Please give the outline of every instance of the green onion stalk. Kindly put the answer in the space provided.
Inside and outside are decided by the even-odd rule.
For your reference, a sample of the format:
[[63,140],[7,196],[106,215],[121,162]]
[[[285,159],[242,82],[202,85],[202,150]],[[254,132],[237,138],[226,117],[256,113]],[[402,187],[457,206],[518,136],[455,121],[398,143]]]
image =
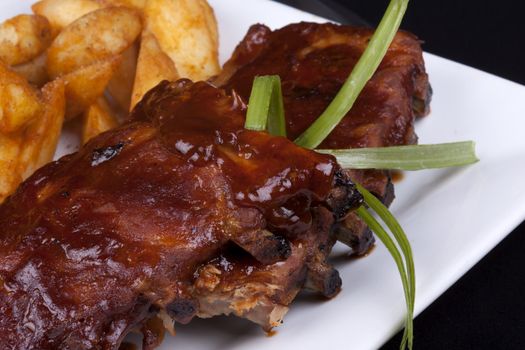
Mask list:
[[[404,289],[407,308],[407,315],[405,321],[405,326],[401,346],[402,350],[408,345],[408,349],[412,349],[413,343],[413,319],[416,287],[415,282],[415,270],[412,251],[408,238],[397,220],[384,204],[362,186],[358,184],[356,184],[358,190],[363,196],[366,205],[376,213],[386,225],[393,235],[394,240],[389,236],[387,232],[375,218],[362,206],[357,209],[357,214],[379,238],[386,247],[392,256],[398,268]],[[396,242],[400,249],[399,250],[394,241]]]
[[259,131],[266,130],[271,134],[277,136],[286,136],[286,130],[285,119],[280,76],[260,76],[255,78],[253,84],[249,101],[245,126],[246,129]]
[[475,153],[475,143],[471,141],[458,142],[426,145],[416,145],[370,148],[343,149],[337,150],[325,150],[319,149],[318,152],[335,156],[338,162],[343,168],[362,169],[374,169],[419,170],[459,166],[475,163],[479,160]]
[[324,112],[321,115],[310,127],[295,140],[295,143],[303,147],[313,149],[320,145],[321,143],[339,123],[350,110],[357,98],[368,81],[373,75],[382,61],[399,28],[408,4],[408,0],[391,0],[391,1],[383,17],[368,45],[347,79],[340,90]]

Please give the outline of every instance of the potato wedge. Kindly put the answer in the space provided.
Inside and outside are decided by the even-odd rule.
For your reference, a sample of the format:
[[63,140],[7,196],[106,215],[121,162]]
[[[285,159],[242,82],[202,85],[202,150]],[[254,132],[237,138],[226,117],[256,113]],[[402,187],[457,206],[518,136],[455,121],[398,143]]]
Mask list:
[[124,6],[141,10],[145,7],[147,0],[102,0],[103,3],[108,4],[114,6]]
[[0,132],[0,204],[13,192],[21,181],[21,177],[17,171],[18,161],[18,155],[19,155],[22,142],[22,138],[19,134],[11,135],[6,135]]
[[42,94],[43,103],[45,107],[43,111],[27,128],[24,132],[21,149],[18,159],[17,171],[23,180],[29,177],[36,170],[53,159],[59,139],[65,114],[65,84],[60,78],[42,87]]
[[46,67],[47,57],[46,53],[42,53],[41,55],[34,59],[26,63],[25,63],[11,67],[11,70],[27,79],[28,82],[38,87],[41,87],[46,84],[49,80]]
[[104,7],[104,5],[94,0],[41,0],[31,6],[34,13],[45,17],[49,20],[51,26],[53,37],[59,34],[60,31],[71,23],[88,13]]
[[107,85],[122,60],[122,56],[113,56],[106,60],[97,62],[93,64],[79,69],[62,77],[66,84],[66,119],[70,119],[82,113],[101,96],[102,96]]
[[119,107],[122,111],[127,113],[130,107],[132,90],[135,78],[135,74],[137,66],[138,45],[134,44],[127,49],[122,55],[123,57],[122,62],[119,66],[113,77],[110,81],[107,88],[113,100]]
[[123,7],[108,7],[89,13],[67,26],[55,39],[48,50],[47,70],[51,78],[57,77],[66,74],[93,63],[121,53],[131,46],[141,31],[142,27],[140,14],[135,10]]
[[195,81],[207,79],[219,73],[217,25],[212,10],[205,0],[149,0],[146,5],[144,11],[147,26],[156,37],[161,48],[174,62],[180,77],[187,78]]
[[82,143],[85,144],[92,138],[106,131],[118,126],[118,122],[115,114],[104,98],[99,98],[96,103],[90,106],[84,115],[82,134]]
[[157,40],[153,34],[146,29],[142,33],[140,50],[137,63],[137,67],[131,100],[130,111],[141,100],[144,94],[163,80],[176,80],[179,76],[173,62],[161,49]]
[[38,56],[50,45],[52,40],[50,24],[46,18],[38,15],[19,15],[8,20],[0,24],[0,59],[9,65],[15,65],[27,62]]
[[[201,0],[202,4],[203,13],[206,24],[210,33],[210,38],[212,42],[213,47],[217,48],[217,61],[218,59],[219,36],[218,29],[218,25],[213,8],[209,4],[206,0]],[[219,70],[221,69],[219,65]]]
[[41,104],[37,93],[29,83],[21,76],[12,71],[0,61],[0,131],[7,133],[11,133],[16,131],[33,119],[41,109]]

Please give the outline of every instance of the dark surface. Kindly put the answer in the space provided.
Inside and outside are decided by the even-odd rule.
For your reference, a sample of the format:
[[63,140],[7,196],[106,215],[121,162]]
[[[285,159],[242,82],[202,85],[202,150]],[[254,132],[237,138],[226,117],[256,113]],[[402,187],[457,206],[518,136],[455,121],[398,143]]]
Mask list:
[[[525,223],[523,223],[479,263],[418,317],[415,322],[415,349],[525,349],[525,275],[522,270],[525,265]],[[497,2],[464,0],[420,1],[411,1],[402,27],[415,33],[425,41],[424,50],[472,66],[525,85],[525,50],[523,43],[525,28],[522,16],[525,5],[520,1],[502,0]],[[355,14],[347,14],[353,11],[372,24],[377,24],[389,1],[335,0],[324,0],[322,6],[317,6],[321,1],[299,1],[287,0],[288,4],[299,6],[311,12],[320,9],[318,13],[343,22],[355,22]],[[383,350],[398,349],[401,338],[399,334],[383,346]],[[330,8],[337,9],[330,13]]]

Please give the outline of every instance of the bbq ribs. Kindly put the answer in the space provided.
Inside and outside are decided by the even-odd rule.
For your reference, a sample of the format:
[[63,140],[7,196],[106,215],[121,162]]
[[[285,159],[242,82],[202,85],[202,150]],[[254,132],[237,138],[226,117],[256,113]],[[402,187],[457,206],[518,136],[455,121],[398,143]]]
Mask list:
[[[214,259],[237,248],[245,252],[244,267],[268,266],[291,257],[299,264],[293,280],[284,282],[302,285],[310,265],[317,266],[317,251],[304,252],[296,245],[301,241],[326,236],[333,222],[342,220],[346,212],[360,203],[360,197],[333,158],[300,148],[286,139],[243,129],[245,106],[241,101],[206,83],[193,83],[183,80],[175,83],[163,83],[149,93],[137,108],[126,125],[96,138],[75,154],[66,157],[39,170],[0,207],[0,225],[2,232],[0,243],[0,347],[19,349],[115,349],[130,329],[142,326],[160,311],[177,321],[185,323],[198,313],[206,312],[216,298],[209,294]],[[280,310],[271,310],[270,314],[246,316],[270,328],[281,319]],[[154,332],[146,332],[145,344],[157,344]],[[268,289],[261,271],[251,284],[261,283]],[[292,300],[281,300],[282,309]],[[341,281],[334,274],[335,288]],[[285,285],[276,287],[288,293]],[[249,303],[249,298],[237,302]]]
[[[293,140],[310,126],[334,98],[360,57],[374,32],[374,29],[330,24],[302,23],[289,25],[274,31],[263,25],[253,25],[235,50],[219,76],[214,79],[214,83],[230,91],[234,91],[246,100],[249,96],[254,77],[264,75],[279,75],[282,83],[282,90],[286,115],[288,137]],[[362,92],[350,111],[319,148],[332,149],[396,146],[417,143],[417,138],[414,129],[414,120],[429,113],[429,106],[432,92],[425,69],[420,41],[411,33],[400,31],[396,35],[381,64]],[[394,197],[390,174],[387,170],[345,170],[354,181],[360,183],[389,206]],[[362,255],[368,251],[373,242],[373,236],[364,223],[359,220],[355,214],[350,214],[346,223],[335,230],[339,240],[350,246],[356,255]]]
[[[297,147],[287,139],[243,129],[247,98],[255,75],[279,74],[282,80],[289,137],[296,137],[330,102],[365,46],[372,31],[325,24],[300,23],[274,32],[261,25],[253,26],[221,73],[211,84],[184,80],[173,83],[164,82],[147,94],[124,125],[97,137],[76,153],[48,165],[36,172],[0,208],[0,347],[4,349],[116,349],[129,330],[138,329],[144,334],[144,349],[153,349],[162,340],[159,323],[170,329],[174,321],[188,323],[194,316],[205,317],[230,313],[252,320],[267,330],[279,324],[293,299],[303,287],[332,298],[342,287],[338,272],[325,261],[337,239],[349,244],[357,255],[367,251],[373,238],[351,211],[362,203],[351,179],[361,182],[386,202],[391,201],[389,175],[382,171],[350,171],[341,169],[332,157]],[[406,33],[399,33],[380,68],[353,109],[322,146],[334,148],[394,145],[415,142],[413,117],[426,114],[430,93],[417,39]]]

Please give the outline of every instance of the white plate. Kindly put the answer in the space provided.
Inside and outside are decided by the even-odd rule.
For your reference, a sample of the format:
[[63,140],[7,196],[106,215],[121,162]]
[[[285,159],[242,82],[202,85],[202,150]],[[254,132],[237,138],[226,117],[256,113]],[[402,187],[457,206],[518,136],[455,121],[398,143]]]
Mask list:
[[[431,115],[418,123],[417,128],[421,144],[460,140],[475,140],[481,163],[466,168],[410,173],[396,187],[397,198],[391,208],[406,230],[413,247],[417,272],[417,292],[416,313],[420,312],[448,288],[525,218],[525,182],[521,179],[525,170],[525,88],[519,85],[427,53],[425,58],[434,92]],[[402,288],[394,263],[380,243],[369,257],[357,260],[338,259],[336,264],[343,278],[344,288],[338,297],[328,303],[301,298],[295,302],[283,325],[273,337],[267,337],[258,327],[243,320],[222,317],[210,320],[195,320],[189,326],[177,326],[177,338],[167,338],[160,349],[298,349],[302,350],[345,346],[354,349],[377,349],[401,327],[405,309]],[[221,41],[221,59],[225,61],[251,24],[259,22],[275,28],[297,21],[324,21],[320,18],[267,0],[212,0],[219,21]],[[32,1],[4,0],[0,3],[0,19],[28,10]],[[333,254],[341,256],[346,250],[338,245]],[[59,154],[67,151],[63,142]]]

